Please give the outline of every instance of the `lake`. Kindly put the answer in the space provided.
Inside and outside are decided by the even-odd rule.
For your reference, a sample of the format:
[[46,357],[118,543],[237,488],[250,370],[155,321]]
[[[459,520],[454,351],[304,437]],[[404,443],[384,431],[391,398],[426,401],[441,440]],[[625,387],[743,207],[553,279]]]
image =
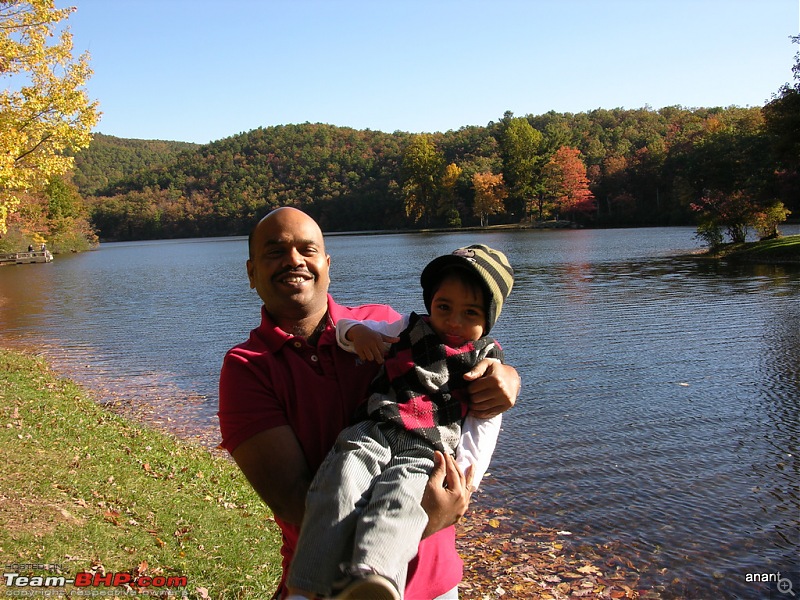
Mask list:
[[[507,415],[490,473],[476,502],[509,508],[520,517],[571,532],[576,543],[609,544],[642,569],[642,585],[659,587],[664,598],[780,598],[774,584],[747,583],[747,574],[780,573],[800,589],[800,300],[800,265],[728,265],[690,257],[700,246],[690,227],[629,230],[575,230],[328,236],[327,248],[332,257],[332,293],[340,303],[388,302],[401,312],[424,310],[418,283],[420,270],[431,258],[470,243],[484,243],[505,251],[515,270],[517,283],[492,334],[504,345],[507,361],[518,368],[525,384],[516,408]],[[108,243],[95,252],[57,257],[52,264],[0,267],[0,334],[9,344],[36,349],[74,379],[102,392],[102,400],[134,404],[187,437],[216,428],[217,379],[223,354],[258,324],[260,301],[246,282],[246,238]],[[797,225],[782,227],[784,234],[800,233]]]

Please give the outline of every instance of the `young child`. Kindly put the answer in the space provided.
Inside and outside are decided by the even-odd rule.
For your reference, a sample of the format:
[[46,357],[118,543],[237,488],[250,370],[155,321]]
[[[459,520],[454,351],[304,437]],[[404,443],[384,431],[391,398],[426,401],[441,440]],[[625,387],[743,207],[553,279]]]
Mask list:
[[[405,584],[407,563],[413,559],[428,520],[420,502],[434,463],[434,451],[452,454],[458,449],[464,421],[466,443],[462,444],[460,466],[471,465],[475,490],[487,467],[499,432],[500,417],[485,420],[469,417],[465,375],[484,357],[503,359],[499,345],[488,336],[513,285],[513,271],[503,254],[484,245],[473,245],[430,261],[420,276],[427,316],[412,314],[396,325],[339,320],[336,335],[342,347],[358,354],[360,358],[384,362],[380,372],[371,385],[365,419],[344,430],[316,475],[307,495],[305,517],[288,579],[290,599],[328,596],[340,589],[339,598],[401,599]],[[384,360],[385,342],[393,342]]]

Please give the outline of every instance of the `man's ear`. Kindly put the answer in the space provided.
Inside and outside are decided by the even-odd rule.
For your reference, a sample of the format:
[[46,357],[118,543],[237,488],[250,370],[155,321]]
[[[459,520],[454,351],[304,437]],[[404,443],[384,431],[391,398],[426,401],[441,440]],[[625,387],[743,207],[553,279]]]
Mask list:
[[253,289],[255,288],[254,273],[253,274],[254,265],[252,260],[248,259],[246,262],[246,268],[249,281],[250,288]]

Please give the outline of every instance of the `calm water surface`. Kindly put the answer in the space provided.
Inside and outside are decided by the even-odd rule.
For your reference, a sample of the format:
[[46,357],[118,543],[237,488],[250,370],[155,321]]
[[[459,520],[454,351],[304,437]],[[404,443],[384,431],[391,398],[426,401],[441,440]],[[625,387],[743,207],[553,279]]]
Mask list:
[[[504,345],[508,362],[518,367],[525,384],[519,404],[507,417],[492,469],[478,502],[511,507],[518,516],[571,532],[576,543],[607,544],[643,569],[642,584],[658,586],[665,598],[785,598],[772,585],[747,583],[747,573],[782,573],[800,594],[800,460],[800,269],[796,266],[728,266],[685,257],[699,247],[690,228],[638,230],[524,231],[480,234],[332,236],[327,241],[332,260],[332,293],[341,303],[390,302],[400,311],[423,310],[418,282],[419,270],[433,257],[470,243],[482,242],[505,250],[517,274],[514,290],[493,333]],[[105,244],[97,252],[59,257],[51,264],[0,268],[0,336],[13,343],[36,347],[71,376],[116,397],[147,405],[190,432],[216,427],[217,378],[223,353],[257,325],[259,301],[245,280],[246,239],[225,239]],[[796,226],[783,228],[784,233],[800,233]]]

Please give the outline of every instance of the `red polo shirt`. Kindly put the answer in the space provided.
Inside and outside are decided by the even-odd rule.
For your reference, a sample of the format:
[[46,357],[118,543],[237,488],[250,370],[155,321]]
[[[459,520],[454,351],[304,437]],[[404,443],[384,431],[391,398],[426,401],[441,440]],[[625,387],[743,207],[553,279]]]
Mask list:
[[[348,425],[357,406],[366,399],[368,386],[378,371],[378,365],[372,361],[362,362],[356,355],[340,350],[335,341],[335,324],[340,318],[395,321],[400,316],[387,305],[368,305],[352,308],[340,306],[328,295],[329,323],[315,348],[278,328],[262,308],[262,324],[252,331],[248,341],[231,349],[225,357],[220,378],[219,412],[222,446],[230,452],[256,433],[288,424],[295,432],[310,468],[316,471],[343,428]],[[430,600],[454,588],[461,581],[463,564],[455,550],[455,529],[451,527],[421,541],[417,557],[410,565],[405,596],[406,600]],[[283,533],[283,585],[296,545],[300,528],[275,518]]]

